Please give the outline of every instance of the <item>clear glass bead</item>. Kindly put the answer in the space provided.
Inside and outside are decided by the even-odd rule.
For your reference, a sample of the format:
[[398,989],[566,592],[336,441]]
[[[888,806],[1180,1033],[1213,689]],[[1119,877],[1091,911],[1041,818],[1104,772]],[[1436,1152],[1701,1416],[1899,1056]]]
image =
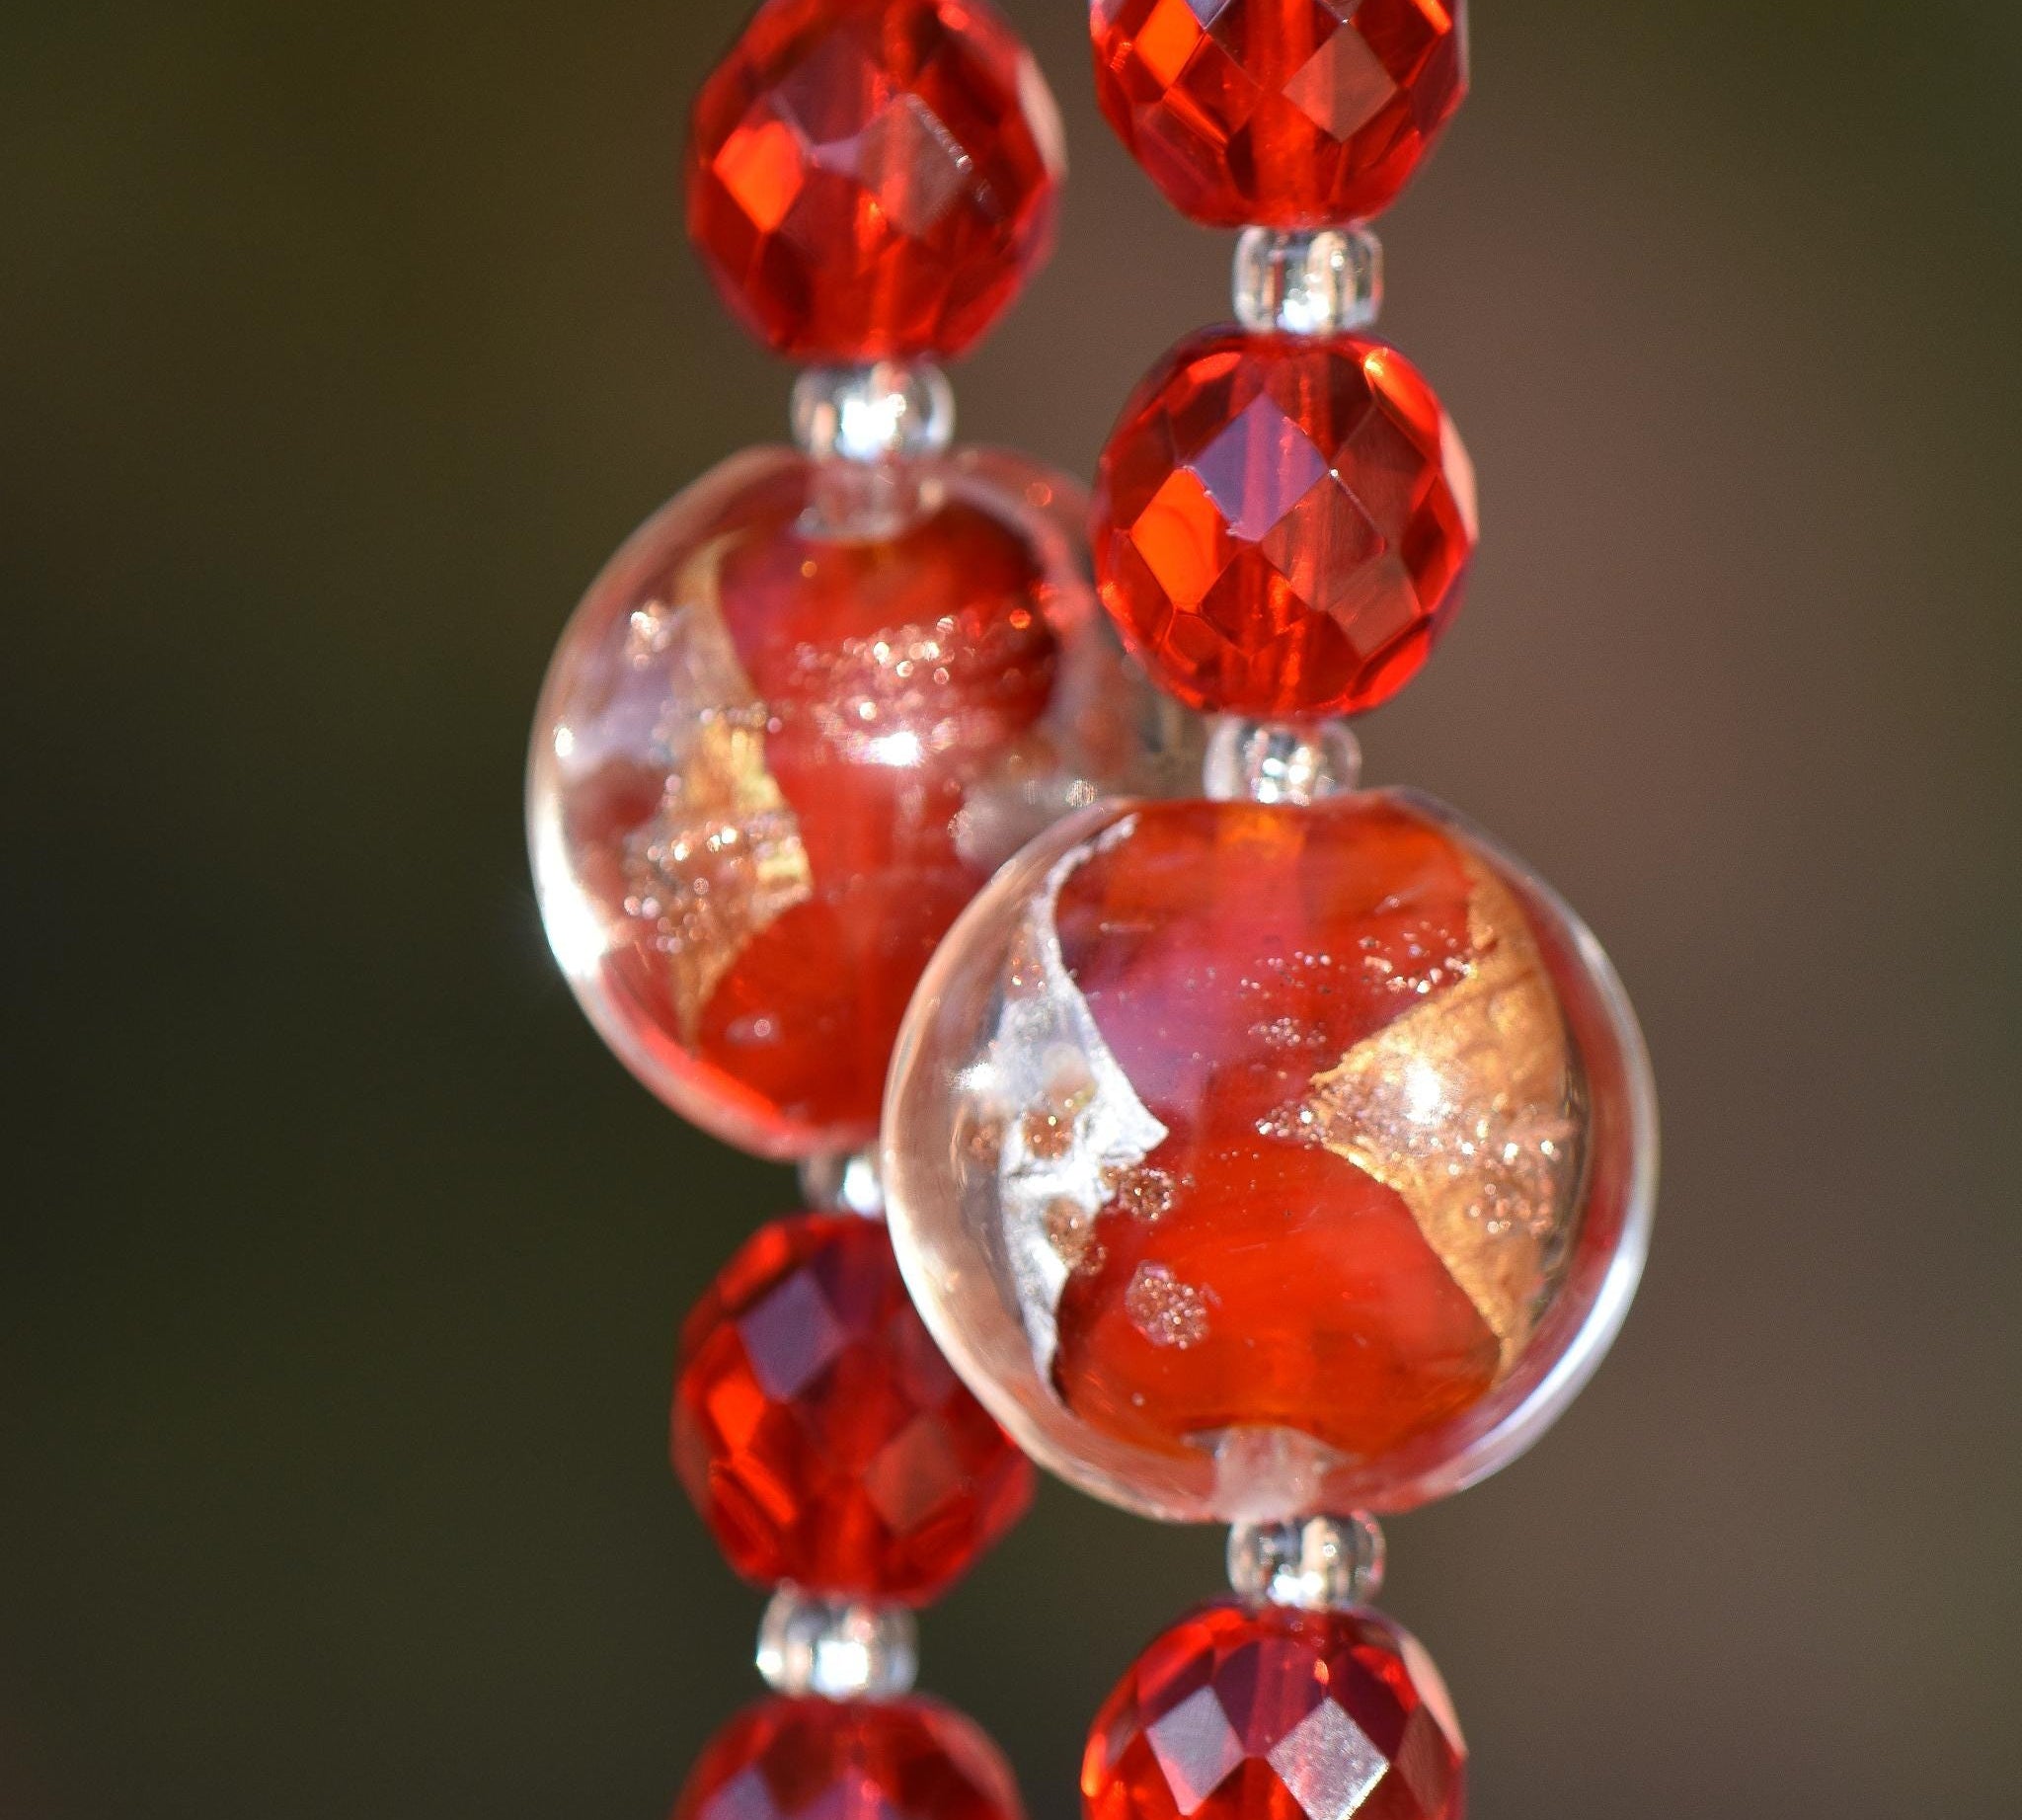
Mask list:
[[811,1156],[800,1163],[799,1178],[806,1205],[812,1210],[853,1213],[875,1221],[884,1217],[885,1202],[876,1149],[869,1148],[851,1152],[829,1152]]
[[1088,584],[1081,492],[1068,478],[999,451],[874,466],[770,447],[738,455],[655,514],[594,584],[558,647],[534,731],[527,811],[536,877],[549,939],[586,1011],[621,1059],[673,1108],[733,1144],[781,1160],[855,1150],[874,1141],[891,1045],[925,961],[968,901],[1035,832],[1105,796],[1198,790],[1203,736],[1199,719],[1164,703],[1120,647]]
[[1347,1517],[1320,1516],[1297,1521],[1240,1523],[1230,1530],[1227,1558],[1229,1581],[1238,1596],[1251,1605],[1273,1604],[1313,1611],[1356,1608],[1372,1603],[1381,1590],[1387,1553],[1381,1529],[1369,1516],[1359,1514]]
[[1253,333],[1322,337],[1361,332],[1375,323],[1384,294],[1382,249],[1375,235],[1360,227],[1293,231],[1252,226],[1241,235],[1234,262],[1234,305],[1238,322]]
[[792,403],[793,432],[798,444],[810,457],[876,464],[943,454],[951,447],[955,426],[955,398],[945,374],[933,362],[885,360],[860,364],[818,365],[806,368],[795,385]]
[[756,1656],[757,1669],[773,1692],[792,1698],[814,1697],[839,1701],[898,1699],[911,1691],[917,1675],[917,1630],[913,1613],[901,1606],[826,1598],[787,1585],[776,1592],[762,1620]]
[[1204,782],[1205,795],[1212,801],[1304,805],[1332,795],[1353,791],[1359,786],[1362,765],[1361,743],[1346,722],[1295,723],[1252,720],[1228,715],[1214,722],[1205,761]]
[[1300,1521],[1317,1511],[1402,1512],[1474,1483],[1526,1450],[1566,1408],[1622,1325],[1649,1241],[1658,1153],[1653,1080],[1627,998],[1593,937],[1534,875],[1439,804],[1395,790],[1338,794],[1307,805],[1108,802],[1052,830],[1002,869],[942,944],[913,996],[887,1089],[882,1166],[894,1250],[927,1326],[970,1387],[1040,1464],[1125,1507],[1178,1521]]

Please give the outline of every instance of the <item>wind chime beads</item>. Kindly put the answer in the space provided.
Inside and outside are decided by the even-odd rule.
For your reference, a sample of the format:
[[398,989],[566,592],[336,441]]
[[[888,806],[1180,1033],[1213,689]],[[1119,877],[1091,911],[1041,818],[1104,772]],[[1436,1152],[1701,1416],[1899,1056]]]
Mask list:
[[1055,107],[1027,49],[989,5],[959,0],[768,0],[702,92],[690,140],[690,233],[735,310],[778,350],[814,359],[793,399],[798,448],[747,451],[695,484],[639,530],[592,587],[558,648],[537,721],[528,795],[531,843],[550,942],[591,1020],[620,1059],[672,1108],[737,1147],[787,1160],[859,1148],[875,1138],[884,1071],[908,995],[941,934],[1000,862],[1056,817],[1116,790],[1164,790],[1169,752],[1199,746],[1156,702],[1092,602],[1079,487],[1019,455],[953,448],[953,397],[932,356],[961,353],[1006,308],[1050,250],[1062,164]]
[[1361,1511],[1405,1509],[1471,1484],[1528,1448],[1584,1385],[1625,1317],[1648,1244],[1657,1155],[1654,1089],[1633,1012],[1594,937],[1533,874],[1446,808],[1411,793],[1359,791],[1360,748],[1338,716],[1380,706],[1416,674],[1455,613],[1478,534],[1472,467],[1432,388],[1401,354],[1368,334],[1381,298],[1381,249],[1360,222],[1396,197],[1465,91],[1464,18],[1432,0],[1096,0],[1091,21],[1104,108],[1148,174],[1195,219],[1245,228],[1235,259],[1236,325],[1183,341],[1131,398],[1101,461],[1093,533],[1102,602],[1161,685],[1190,706],[1218,716],[1200,802],[1107,802],[1036,839],[963,914],[922,980],[896,1049],[882,1141],[889,1207],[901,1265],[928,1323],[972,1387],[1040,1462],[1093,1494],[1164,1520],[1229,1520],[1236,1602],[1186,1619],[1143,1654],[1095,1722],[1082,1773],[1086,1820],[1460,1820],[1465,1747],[1438,1673],[1414,1640],[1366,1607],[1381,1586],[1381,1538]]
[[1157,790],[1174,747],[1196,763],[1201,742],[1157,702],[1094,602],[1079,488],[1019,455],[953,448],[954,397],[937,364],[985,335],[1050,250],[1063,161],[1056,112],[1029,52],[985,0],[767,0],[702,92],[687,166],[691,238],[730,308],[773,350],[809,361],[792,399],[796,448],[747,451],[695,484],[635,534],[592,588],[557,649],[534,732],[528,829],[550,943],[595,1027],[643,1082],[699,1125],[759,1155],[798,1160],[817,1211],[771,1224],[736,1256],[685,1325],[670,1424],[676,1468],[734,1569],[771,1591],[756,1662],[774,1697],[734,1719],[702,1756],[676,1810],[686,1820],[812,1820],[871,1803],[894,1820],[1021,1820],[1011,1774],[974,1724],[914,1694],[917,1607],[941,1595],[1019,1519],[1032,1493],[1033,1470],[936,1352],[898,1278],[872,1159],[888,1056],[907,997],[940,936],[997,864],[1053,820],[1118,788]]
[[1657,1165],[1654,1093],[1633,1013],[1594,937],[1528,869],[1438,802],[1361,786],[1353,715],[1395,697],[1458,612],[1478,535],[1473,469],[1429,382],[1373,330],[1382,251],[1364,224],[1408,184],[1466,93],[1465,14],[1437,0],[1095,0],[1090,25],[1103,109],[1157,186],[1196,221],[1237,227],[1234,323],[1184,340],[1131,398],[1102,457],[1088,549],[1078,488],[1020,456],[953,448],[953,395],[938,365],[983,337],[1048,253],[1064,166],[1056,113],[1029,53],[986,0],[767,0],[700,97],[687,160],[691,236],[727,303],[770,348],[801,359],[792,447],[737,456],[650,520],[593,587],[558,650],[534,738],[529,823],[549,936],[592,1022],[645,1083],[696,1122],[757,1154],[800,1161],[814,1211],[767,1226],[730,1263],[683,1330],[670,1430],[676,1468],[734,1569],[772,1592],[756,1658],[773,1698],[732,1721],[696,1767],[676,1820],[814,1820],[862,1806],[905,1820],[1020,1820],[1011,1775],[972,1723],[915,1695],[916,1619],[1010,1529],[1032,1495],[1031,1456],[1092,1493],[1164,1520],[1229,1521],[1233,1599],[1186,1617],[1141,1654],[1096,1720],[1083,1763],[1085,1820],[1461,1820],[1466,1752],[1440,1678],[1415,1639],[1375,1612],[1384,1548],[1372,1518],[1466,1486],[1520,1454],[1565,1410],[1622,1324],[1647,1245]]

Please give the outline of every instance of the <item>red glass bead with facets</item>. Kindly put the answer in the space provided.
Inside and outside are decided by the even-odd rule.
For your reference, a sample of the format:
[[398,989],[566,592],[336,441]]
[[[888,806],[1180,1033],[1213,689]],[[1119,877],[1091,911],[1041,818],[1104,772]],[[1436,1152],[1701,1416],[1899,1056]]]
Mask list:
[[1091,10],[1099,97],[1105,114],[1131,153],[1177,208],[1206,225],[1315,227],[1367,219],[1388,205],[1408,183],[1463,100],[1467,86],[1465,0],[1095,0]]
[[1195,1614],[1162,1636],[1138,1659],[1097,1717],[1084,1756],[1082,1791],[1086,1820],[1462,1820],[1465,1746],[1439,1674],[1416,1640],[1372,1612],[1318,1612],[1217,1605]]
[[714,280],[735,312],[773,349],[796,357],[846,360],[963,353],[985,332],[1051,249],[1065,162],[1056,108],[1029,50],[986,0],[768,0],[703,89],[695,110],[688,160],[689,231]]
[[997,1749],[972,1721],[936,1701],[912,1699],[887,1703],[848,1703],[817,1700],[773,1700],[750,1708],[734,1719],[708,1746],[679,1798],[672,1820],[1024,1820],[1014,1780]]
[[1367,711],[1392,696],[1416,673],[1458,609],[1477,535],[1473,472],[1455,429],[1423,376],[1387,343],[1356,336],[1317,340],[1215,329],[1182,343],[1139,386],[1102,456],[1094,518],[1095,557],[1104,604],[1161,685],[1195,708],[1264,716],[1312,716]]
[[943,1360],[906,1295],[884,1225],[851,1215],[807,1215],[770,1224],[742,1248],[695,1309],[684,1329],[672,1416],[672,1450],[679,1474],[737,1572],[761,1585],[790,1581],[813,1592],[923,1604],[949,1588],[1015,1523],[1031,1499],[1034,1471]]

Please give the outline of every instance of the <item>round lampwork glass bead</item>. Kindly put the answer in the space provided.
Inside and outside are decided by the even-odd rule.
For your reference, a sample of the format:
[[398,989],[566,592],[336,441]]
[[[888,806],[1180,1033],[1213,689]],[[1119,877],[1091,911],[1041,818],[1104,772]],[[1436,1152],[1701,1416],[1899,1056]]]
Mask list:
[[1466,0],[1093,0],[1091,11],[1098,93],[1104,113],[1132,155],[1175,206],[1200,223],[1217,226],[1324,227],[1362,220],[1385,208],[1408,183],[1464,98],[1467,86]]
[[715,283],[739,318],[776,351],[798,358],[853,361],[966,352],[993,323],[1052,248],[1065,159],[1058,111],[1031,53],[987,0],[766,0],[695,104],[687,170],[689,231]]
[[1128,1674],[1097,1716],[1083,1759],[1082,1791],[1086,1820],[1462,1820],[1466,1748],[1439,1672],[1414,1638],[1374,1613],[1304,1611],[1216,1605],[1195,1614],[1152,1643]]
[[841,1702],[817,1699],[768,1701],[737,1716],[704,1751],[675,1806],[673,1820],[846,1820],[876,1814],[883,1820],[1024,1820],[1014,1779],[998,1750],[973,1722],[939,1702],[916,1698],[885,1702]]
[[693,1311],[683,1330],[672,1413],[672,1450],[677,1471],[735,1570],[759,1585],[787,1582],[824,1596],[923,1605],[944,1592],[1017,1522],[1032,1498],[1033,1468],[946,1364],[917,1314],[899,1276],[887,1227],[851,1213],[801,1216],[771,1224],[745,1244]]
[[672,502],[625,546],[590,591],[557,649],[536,722],[529,776],[529,829],[542,910],[553,949],[594,1025],[629,1068],[676,1110],[730,1143],[780,1159],[855,1149],[873,1141],[890,1047],[919,972],[961,907],[1024,840],[1063,813],[1118,789],[1167,790],[1185,768],[1190,744],[1094,608],[1084,551],[1064,533],[1059,506],[1073,484],[1027,464],[1016,487],[1010,458],[862,465],[772,449],[738,456]]
[[1416,674],[1457,611],[1478,532],[1473,472],[1456,431],[1425,379],[1393,347],[1363,336],[1296,337],[1211,329],[1181,344],[1148,375],[1128,404],[1101,458],[1093,518],[1094,558],[1104,605],[1160,684],[1195,709],[1258,716],[1323,716],[1365,711],[1390,698]]
[[925,977],[895,1056],[883,1144],[888,1214],[909,1285],[953,1364],[1031,1454],[1084,1489],[1152,1515],[1188,1520],[1291,1519],[1329,1510],[1400,1510],[1474,1482],[1526,1447],[1573,1397],[1617,1330],[1641,1269],[1654,1191],[1655,1102],[1641,1040],[1612,969],[1580,922],[1530,874],[1439,805],[1407,793],[1363,792],[1288,807],[1237,802],[1107,803],[1050,831],[1007,867],[957,925]]

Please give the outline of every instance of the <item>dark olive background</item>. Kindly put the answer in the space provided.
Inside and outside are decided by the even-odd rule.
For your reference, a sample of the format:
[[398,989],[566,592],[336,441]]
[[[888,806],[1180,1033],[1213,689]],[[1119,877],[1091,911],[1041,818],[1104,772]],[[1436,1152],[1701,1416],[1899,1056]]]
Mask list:
[[[660,1815],[703,1738],[747,1696],[755,1598],[725,1572],[665,1471],[661,1423],[675,1322],[742,1232],[792,1200],[788,1180],[686,1132],[604,1057],[544,956],[519,843],[520,753],[543,660],[578,590],[638,517],[724,453],[779,433],[788,377],[728,325],[681,243],[672,171],[686,100],[737,23],[728,0],[602,5],[77,1],[8,8],[0,32],[0,543],[7,745],[0,936],[7,1068],[0,1349],[0,1813],[10,1820]],[[1478,9],[1476,101],[1391,221],[1391,332],[1438,381],[1480,463],[1488,533],[1468,614],[1426,678],[1366,731],[1372,775],[1442,793],[1531,857],[1592,917],[1640,1000],[1666,1092],[1670,1166],[1646,1298],[1607,1372],[1545,1446],[1487,1487],[1393,1526],[1393,1598],[1453,1681],[1488,1820],[1849,1815],[2006,1820],[2022,1780],[2017,1319],[2018,417],[2022,23],[1992,0],[1530,1]],[[1067,107],[1077,167],[1059,259],[959,381],[967,430],[1087,468],[1125,389],[1178,333],[1223,312],[1227,245],[1165,211],[1095,119],[1074,0],[1018,5]],[[1220,1579],[1216,1537],[1157,1530],[1050,1488],[1032,1521],[926,1624],[926,1677],[1006,1742],[1040,1820],[1065,1820],[1085,1719],[1138,1643]]]

